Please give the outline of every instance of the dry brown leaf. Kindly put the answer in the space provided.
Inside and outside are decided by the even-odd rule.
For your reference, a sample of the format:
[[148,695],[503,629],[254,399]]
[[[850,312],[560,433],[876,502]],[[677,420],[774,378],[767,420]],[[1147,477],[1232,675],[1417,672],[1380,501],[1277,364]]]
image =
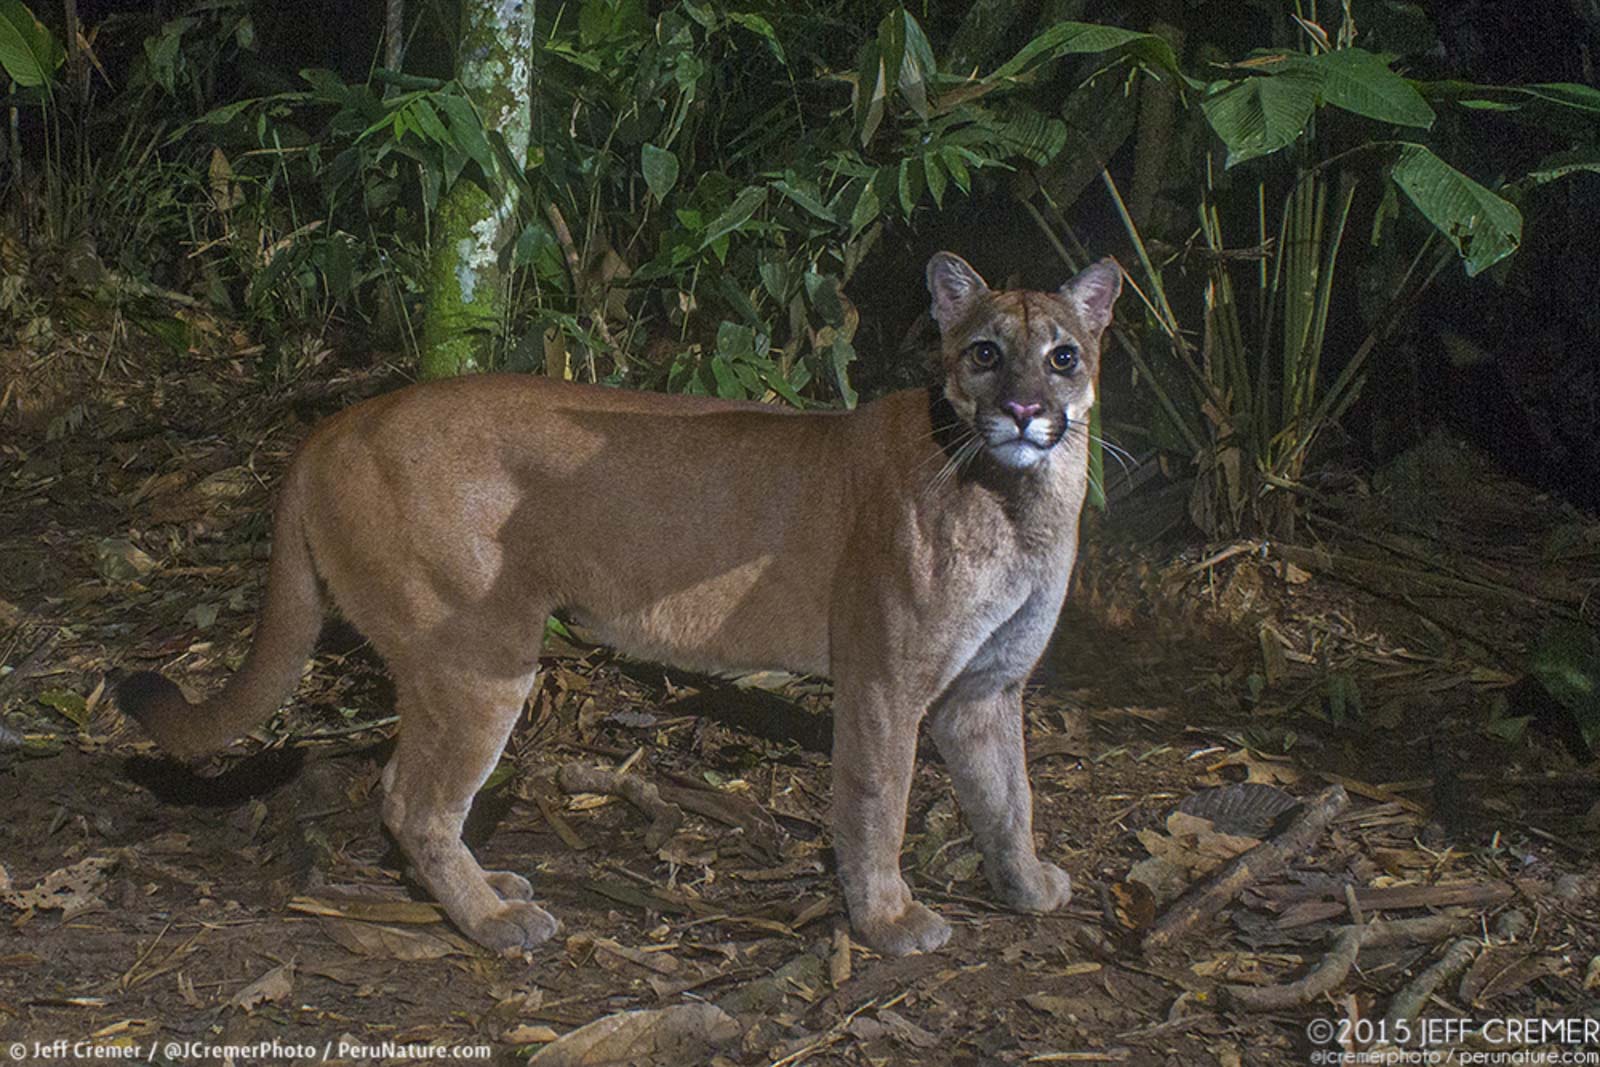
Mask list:
[[0,900],[19,910],[62,910],[64,919],[69,919],[103,903],[99,894],[104,885],[109,871],[116,866],[116,859],[107,857],[91,857],[51,872],[28,890],[0,889]]
[[445,956],[471,954],[457,939],[430,932],[385,926],[343,919],[321,918],[320,924],[325,933],[333,940],[354,954],[371,957],[410,960],[438,959]]
[[438,906],[429,902],[378,898],[326,899],[311,897],[295,897],[287,904],[289,910],[323,917],[349,919],[366,922],[417,925],[440,923],[444,920]]
[[711,1004],[693,1003],[658,1010],[621,1012],[595,1021],[565,1035],[536,1053],[528,1062],[529,1067],[602,1067],[606,1065],[672,1065],[685,1063],[715,1047],[727,1045],[739,1039],[743,1030],[734,1018]]
[[1482,1007],[1497,999],[1516,992],[1539,978],[1560,973],[1566,966],[1558,957],[1531,954],[1520,945],[1490,946],[1481,952],[1461,981],[1459,998],[1475,1007]]
[[1202,876],[1260,843],[1258,839],[1246,836],[1218,833],[1209,820],[1175,811],[1167,819],[1168,835],[1148,828],[1138,832],[1137,837],[1151,855],[1186,870],[1191,877]]
[[546,1044],[558,1040],[559,1036],[550,1026],[521,1024],[504,1032],[502,1039],[509,1044],[521,1046],[536,1044]]
[[263,1003],[276,1003],[284,1000],[293,992],[295,965],[292,959],[288,962],[273,968],[235,994],[229,1005],[250,1012]]
[[1027,995],[1023,999],[1031,1008],[1059,1019],[1067,1019],[1074,1011],[1074,1002],[1071,998],[1047,994],[1036,993]]
[[1208,766],[1205,770],[1212,776],[1225,767],[1240,766],[1246,769],[1247,781],[1276,785],[1291,785],[1300,781],[1302,773],[1296,766],[1286,760],[1264,758],[1247,750],[1239,750]]

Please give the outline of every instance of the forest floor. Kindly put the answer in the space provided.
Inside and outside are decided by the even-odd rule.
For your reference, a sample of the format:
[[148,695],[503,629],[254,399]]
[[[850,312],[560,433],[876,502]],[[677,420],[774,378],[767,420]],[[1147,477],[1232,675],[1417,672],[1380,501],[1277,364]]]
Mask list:
[[[1039,850],[1072,874],[1077,895],[1061,915],[1019,917],[996,908],[937,759],[920,759],[903,865],[916,892],[954,924],[950,946],[932,955],[885,960],[847,941],[828,846],[827,689],[815,680],[762,676],[733,687],[555,640],[521,726],[476,807],[469,837],[485,867],[523,871],[564,929],[525,959],[476,950],[409,883],[379,823],[378,775],[394,723],[383,667],[354,634],[331,629],[291,705],[234,750],[221,776],[202,780],[161,759],[114,707],[105,678],[113,668],[153,668],[207,691],[243,656],[264,578],[271,491],[294,445],[316,419],[399,381],[387,369],[319,367],[264,391],[246,340],[218,332],[180,363],[64,349],[33,380],[59,370],[72,389],[15,393],[0,446],[0,1047],[21,1062],[61,1061],[51,1043],[81,1041],[173,1065],[231,1045],[235,1064],[309,1061],[402,1062],[400,1044],[455,1046],[502,1063],[668,1062],[733,1064],[1310,1063],[1317,1052],[1367,1047],[1397,992],[1443,955],[1459,966],[1420,1001],[1433,1052],[1574,1047],[1482,1026],[1493,1019],[1600,1019],[1600,780],[1564,710],[1527,673],[1532,648],[1596,617],[1600,525],[1503,477],[1460,445],[1435,438],[1374,478],[1326,485],[1296,543],[1127,545],[1115,521],[1092,520],[1069,610],[1025,700]],[[1248,884],[1151,952],[1141,946],[1173,896],[1243,850],[1284,832],[1283,808],[1339,784],[1350,801],[1279,870],[1258,861]],[[563,790],[560,766],[627,766],[685,815],[665,841],[646,846],[651,820],[619,797]],[[1346,971],[1334,946],[1356,922],[1376,931]],[[626,1054],[572,1031],[605,1017]],[[1325,962],[1323,988],[1283,988]],[[1249,1011],[1252,987],[1282,1004]]]

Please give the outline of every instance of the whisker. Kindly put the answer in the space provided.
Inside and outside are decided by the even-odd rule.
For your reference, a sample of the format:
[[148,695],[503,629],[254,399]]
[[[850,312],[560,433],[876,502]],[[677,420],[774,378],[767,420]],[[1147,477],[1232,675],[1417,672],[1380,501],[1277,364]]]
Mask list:
[[1131,477],[1133,471],[1140,466],[1140,462],[1131,452],[1108,440],[1102,435],[1092,433],[1085,423],[1074,422],[1069,425],[1069,432],[1081,432],[1086,440],[1096,443],[1121,466],[1124,477]]

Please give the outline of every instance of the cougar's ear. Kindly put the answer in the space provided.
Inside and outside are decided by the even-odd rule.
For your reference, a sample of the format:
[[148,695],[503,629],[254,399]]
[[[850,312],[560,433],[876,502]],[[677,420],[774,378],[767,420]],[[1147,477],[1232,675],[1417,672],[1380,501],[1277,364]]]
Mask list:
[[930,259],[926,272],[927,285],[932,298],[932,313],[942,332],[947,332],[960,322],[970,310],[974,300],[989,291],[982,277],[960,257],[948,252],[939,252]]
[[1111,322],[1113,306],[1122,290],[1123,271],[1115,259],[1106,256],[1078,274],[1059,289],[1060,295],[1079,310],[1087,325],[1097,332],[1103,331]]

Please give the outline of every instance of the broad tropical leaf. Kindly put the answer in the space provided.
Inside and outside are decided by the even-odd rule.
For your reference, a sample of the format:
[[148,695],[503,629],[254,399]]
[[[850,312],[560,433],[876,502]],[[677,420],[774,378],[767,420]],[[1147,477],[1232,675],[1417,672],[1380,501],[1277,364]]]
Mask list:
[[1271,76],[1249,77],[1236,81],[1215,83],[1201,102],[1202,110],[1212,128],[1228,149],[1227,167],[1280,150],[1294,142],[1309,122],[1317,102],[1319,79],[1296,71]]
[[1125,48],[1148,65],[1182,78],[1177,58],[1170,45],[1160,37],[1111,26],[1089,23],[1063,22],[1056,24],[1027,43],[1009,60],[991,74],[989,79],[1003,79],[1017,76],[1046,61],[1066,55],[1100,53]]
[[1468,275],[1476,275],[1513,252],[1520,244],[1522,221],[1518,208],[1446,163],[1422,145],[1406,145],[1391,172],[1394,181],[1420,211],[1455,246],[1465,261]]
[[1321,77],[1321,95],[1325,103],[1377,121],[1426,129],[1432,126],[1436,115],[1420,93],[1404,78],[1392,71],[1380,56],[1359,48],[1345,48],[1320,55],[1299,58],[1295,66],[1314,71]]
[[64,50],[52,35],[19,0],[0,0],[0,67],[18,85],[24,88],[38,88],[52,80],[54,72],[64,61]]

